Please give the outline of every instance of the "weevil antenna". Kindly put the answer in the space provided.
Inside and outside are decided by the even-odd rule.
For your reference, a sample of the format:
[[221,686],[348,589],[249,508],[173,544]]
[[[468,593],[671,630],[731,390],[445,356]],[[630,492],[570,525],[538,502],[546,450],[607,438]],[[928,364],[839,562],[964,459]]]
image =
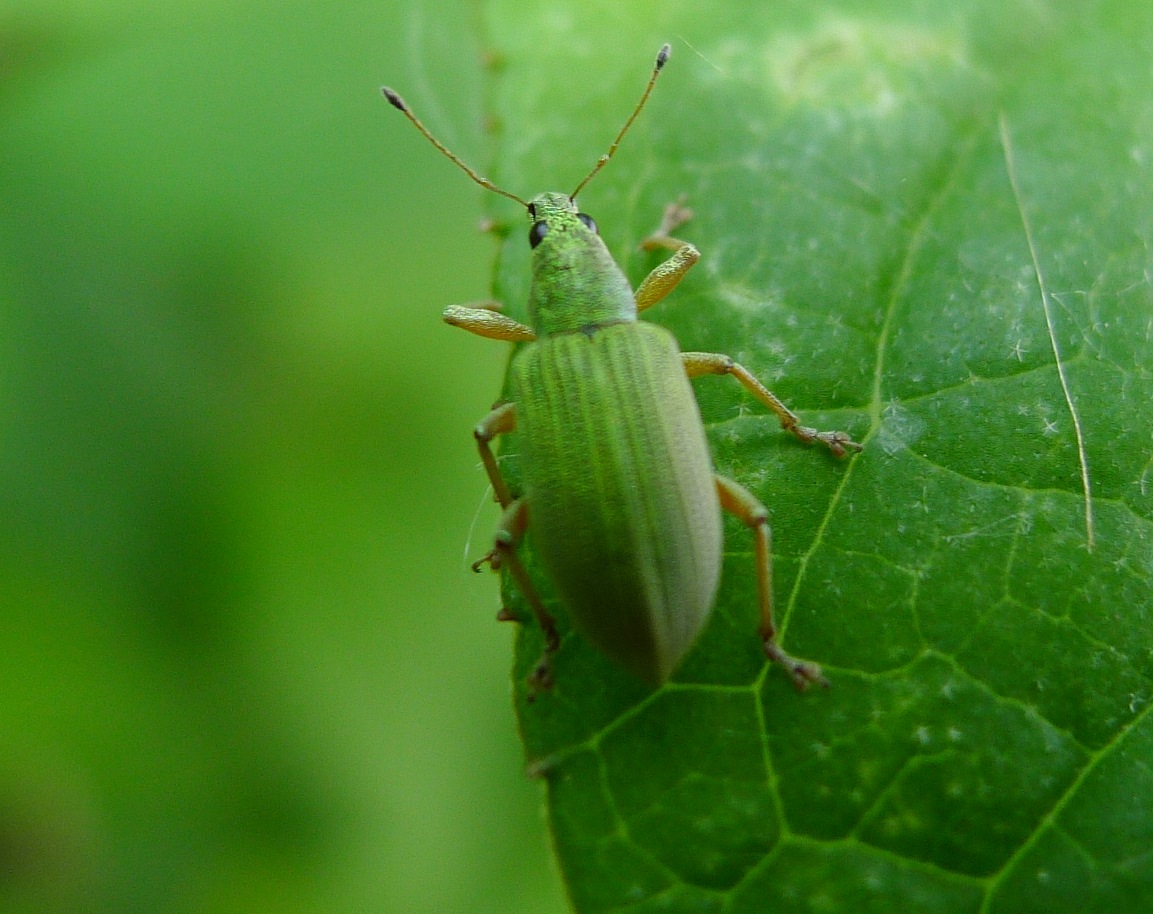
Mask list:
[[671,53],[671,47],[667,42],[661,48],[657,55],[653,70],[645,89],[638,103],[610,146],[607,152],[600,157],[592,170],[580,183],[570,195],[570,199],[575,199],[579,193],[597,174],[608,162],[615,153],[621,141],[645,105],[659,75]]
[[409,108],[406,102],[394,91],[388,87],[382,87],[381,91],[391,105],[401,111],[423,136],[427,139],[444,155],[459,167],[475,182],[485,188],[498,194],[516,201],[528,209],[529,203],[518,196],[499,187],[489,180],[480,175],[446,147],[428,130]]

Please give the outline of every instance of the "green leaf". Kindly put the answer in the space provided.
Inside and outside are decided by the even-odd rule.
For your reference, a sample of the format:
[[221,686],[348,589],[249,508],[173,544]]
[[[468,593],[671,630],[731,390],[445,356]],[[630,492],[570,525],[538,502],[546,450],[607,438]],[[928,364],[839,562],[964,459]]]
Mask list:
[[[795,442],[729,380],[696,381],[718,469],[750,487],[772,510],[776,601],[786,649],[822,663],[833,688],[799,696],[759,652],[750,536],[729,520],[723,587],[709,627],[671,685],[653,692],[613,666],[563,624],[554,690],[527,704],[523,680],[542,649],[538,630],[523,626],[516,659],[517,707],[530,770],[545,778],[553,843],[578,912],[1075,912],[1153,909],[1153,536],[1153,265],[1153,84],[1148,63],[1153,7],[1123,3],[821,4],[522,4],[488,3],[489,40],[499,59],[490,110],[500,131],[490,176],[519,195],[574,187],[625,120],[662,40],[672,41],[675,55],[631,136],[580,199],[635,284],[657,261],[636,249],[666,203],[684,194],[697,215],[680,233],[701,248],[703,260],[650,318],[674,329],[685,348],[729,352],[816,426],[849,430],[866,449],[843,463]],[[519,222],[501,249],[495,292],[523,318],[529,252]],[[524,217],[494,197],[491,213],[510,222]],[[516,480],[514,435],[501,464]]]

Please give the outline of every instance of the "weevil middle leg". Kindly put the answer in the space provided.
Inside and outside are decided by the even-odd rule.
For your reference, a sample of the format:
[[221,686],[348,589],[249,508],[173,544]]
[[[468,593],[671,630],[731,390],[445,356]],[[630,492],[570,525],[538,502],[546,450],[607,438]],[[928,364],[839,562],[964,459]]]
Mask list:
[[771,529],[768,523],[768,510],[754,495],[738,483],[718,474],[716,478],[717,491],[722,508],[732,514],[754,533],[759,602],[761,618],[760,631],[765,653],[769,659],[783,667],[788,673],[797,689],[803,692],[811,683],[827,688],[828,684],[817,664],[791,657],[777,644],[773,608],[771,550]]
[[495,407],[474,430],[474,435],[482,461],[498,502],[506,510],[513,500],[490,445],[492,440],[498,435],[514,430],[516,423],[516,412],[514,403],[504,403]]
[[[798,416],[746,369],[727,355],[701,352],[686,352],[681,355],[689,378],[710,374],[730,374],[760,402],[774,413],[783,427],[803,442],[824,444],[836,457],[844,456],[847,450],[862,450],[844,431],[824,432],[802,425]],[[637,289],[635,295],[638,312],[653,306],[669,294],[700,257],[699,251],[692,245],[673,236],[673,232],[694,215],[681,199],[666,206],[659,227],[643,241],[641,247],[646,250],[665,248],[675,251],[671,257],[653,269]]]
[[801,425],[799,417],[794,413],[750,372],[727,355],[717,353],[695,352],[682,352],[682,359],[689,378],[695,378],[709,374],[733,376],[752,395],[775,414],[783,428],[805,443],[822,443],[835,455],[841,457],[845,455],[846,449],[860,451],[863,447],[851,439],[848,434],[840,431],[825,432]]

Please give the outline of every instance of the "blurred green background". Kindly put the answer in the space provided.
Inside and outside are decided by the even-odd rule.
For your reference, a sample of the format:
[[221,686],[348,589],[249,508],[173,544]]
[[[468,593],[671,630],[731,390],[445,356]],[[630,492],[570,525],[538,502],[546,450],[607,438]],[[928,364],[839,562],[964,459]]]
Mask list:
[[541,818],[539,787],[525,779],[509,701],[510,627],[495,624],[496,581],[468,574],[466,556],[480,554],[495,520],[469,431],[496,396],[506,348],[442,326],[441,307],[485,296],[493,242],[476,231],[482,192],[435,154],[378,94],[380,83],[395,85],[446,143],[483,169],[490,150],[482,128],[479,30],[472,5],[437,2],[6,2],[0,12],[0,873],[0,910],[18,912],[553,912],[565,909]]

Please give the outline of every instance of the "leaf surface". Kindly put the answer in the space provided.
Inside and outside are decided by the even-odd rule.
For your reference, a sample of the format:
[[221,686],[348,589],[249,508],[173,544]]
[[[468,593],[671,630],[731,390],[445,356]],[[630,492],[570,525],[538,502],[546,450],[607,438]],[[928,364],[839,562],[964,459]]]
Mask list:
[[[620,153],[580,197],[635,285],[659,259],[636,249],[666,204],[683,193],[696,215],[680,232],[704,257],[672,296],[645,316],[673,329],[686,349],[728,352],[815,426],[849,430],[866,448],[847,462],[799,445],[730,380],[695,381],[718,470],[750,487],[772,512],[776,603],[786,649],[822,663],[833,688],[798,696],[758,648],[751,537],[728,519],[723,587],[707,631],[669,685],[654,692],[615,668],[563,624],[555,690],[528,704],[522,683],[542,649],[535,626],[523,626],[515,668],[517,707],[530,769],[545,777],[554,846],[578,912],[1079,912],[1153,908],[1153,536],[1153,264],[1151,9],[1127,4],[970,4],[958,9],[909,3],[763,5],[669,3],[631,6],[489,3],[489,39],[501,62],[490,99],[499,134],[491,178],[519,195],[575,187],[624,121],[662,40],[673,41],[674,58]],[[523,320],[529,256],[518,212],[494,197],[492,214],[515,225],[500,252],[495,292]],[[503,448],[502,467],[517,480],[515,434]]]

